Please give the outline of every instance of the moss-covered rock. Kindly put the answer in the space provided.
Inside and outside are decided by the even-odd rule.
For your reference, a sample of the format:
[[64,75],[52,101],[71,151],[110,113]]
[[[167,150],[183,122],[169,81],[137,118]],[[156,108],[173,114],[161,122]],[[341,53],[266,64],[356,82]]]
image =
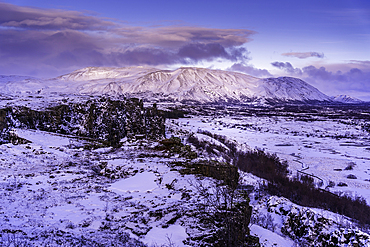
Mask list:
[[156,147],[157,150],[167,151],[173,154],[179,154],[180,157],[183,157],[187,159],[193,159],[197,158],[197,153],[191,150],[191,148],[189,145],[185,145],[182,143],[180,138],[172,136],[171,138],[167,138],[160,141],[159,140],[159,144],[161,144]]
[[203,160],[205,161],[178,163],[176,164],[181,166],[185,168],[183,168],[178,171],[182,174],[200,174],[204,176],[211,177],[223,181],[224,184],[233,187],[231,188],[236,188],[238,184],[239,180],[239,175],[238,168],[232,165],[225,163],[209,160]]

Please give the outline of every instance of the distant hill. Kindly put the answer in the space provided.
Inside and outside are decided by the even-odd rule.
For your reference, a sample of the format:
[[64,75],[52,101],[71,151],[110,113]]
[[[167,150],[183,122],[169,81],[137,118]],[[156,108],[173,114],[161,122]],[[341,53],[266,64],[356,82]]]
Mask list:
[[355,104],[363,103],[365,102],[359,99],[355,98],[354,98],[348,95],[338,95],[330,98],[332,99],[332,100],[336,102],[344,103]]

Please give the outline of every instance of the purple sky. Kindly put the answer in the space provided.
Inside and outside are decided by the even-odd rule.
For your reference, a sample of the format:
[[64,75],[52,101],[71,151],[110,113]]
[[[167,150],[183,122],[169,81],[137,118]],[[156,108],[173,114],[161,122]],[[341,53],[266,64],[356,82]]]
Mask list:
[[162,68],[176,68],[182,66],[193,66],[226,69],[242,72],[259,77],[282,76],[294,76],[305,80],[329,95],[346,94],[370,101],[370,0],[312,0],[308,1],[274,0],[248,1],[187,0],[168,1],[144,0],[111,0],[107,1],[65,0],[14,0],[12,1],[0,1],[0,74],[5,75],[15,74],[42,77],[53,77],[87,66],[105,66],[118,67],[144,65]]

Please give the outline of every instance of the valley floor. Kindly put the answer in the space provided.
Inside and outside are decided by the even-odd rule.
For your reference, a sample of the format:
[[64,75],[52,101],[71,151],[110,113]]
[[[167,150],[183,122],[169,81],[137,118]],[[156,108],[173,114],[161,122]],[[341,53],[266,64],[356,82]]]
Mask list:
[[[226,136],[230,139],[236,141],[245,148],[254,149],[261,149],[270,153],[276,153],[280,159],[288,161],[289,167],[293,174],[301,171],[315,176],[315,182],[322,182],[321,187],[329,189],[333,192],[345,193],[354,196],[360,196],[366,199],[370,205],[370,134],[362,129],[357,125],[352,125],[327,119],[323,121],[305,122],[289,117],[245,117],[241,116],[219,117],[195,117],[185,118],[171,121],[174,125],[191,132],[205,131]],[[345,186],[338,186],[338,184],[345,184]]]
[[[217,183],[215,179],[194,175],[181,174],[172,163],[185,160],[178,155],[155,149],[159,142],[143,140],[123,140],[120,148],[91,148],[92,143],[82,139],[34,130],[16,129],[15,134],[31,142],[17,145],[9,144],[0,145],[0,196],[2,200],[0,207],[0,242],[4,246],[21,245],[40,246],[106,246],[115,244],[119,246],[197,246],[197,237],[206,235],[215,229],[203,227],[198,217],[200,204],[206,204],[206,199],[201,191],[212,194]],[[358,124],[328,119],[308,122],[284,116],[263,117],[259,116],[203,116],[190,114],[187,118],[167,119],[167,137],[178,136],[184,142],[190,133],[209,142],[218,143],[197,131],[204,130],[219,134],[237,142],[239,148],[244,150],[261,149],[271,153],[276,153],[281,160],[286,160],[292,173],[302,172],[315,176],[315,181],[322,189],[364,197],[370,205],[370,135]],[[250,227],[252,235],[259,236],[261,246],[314,246],[312,241],[319,239],[321,232],[329,237],[326,247],[336,242],[342,244],[337,246],[350,246],[354,243],[364,246],[370,246],[370,237],[349,218],[323,210],[298,206],[283,198],[269,195],[259,189],[264,180],[250,174],[241,172],[242,184],[253,188],[249,195],[254,210]],[[295,236],[289,224],[297,219],[299,225],[305,226],[311,232],[301,236]],[[199,159],[218,159],[204,154]]]

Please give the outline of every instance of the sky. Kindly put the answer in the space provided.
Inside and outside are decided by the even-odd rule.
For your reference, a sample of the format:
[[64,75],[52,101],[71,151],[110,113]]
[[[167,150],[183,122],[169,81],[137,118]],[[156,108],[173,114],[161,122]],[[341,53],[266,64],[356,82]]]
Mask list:
[[103,1],[71,0],[0,0],[0,75],[26,75],[44,78],[59,76],[87,66],[125,67],[130,66],[146,66],[170,69],[186,66],[192,66],[236,71],[259,77],[291,76],[303,79],[328,95],[347,94],[360,99],[370,101],[370,0],[258,0],[230,0],[226,1],[212,0],[107,0]]

